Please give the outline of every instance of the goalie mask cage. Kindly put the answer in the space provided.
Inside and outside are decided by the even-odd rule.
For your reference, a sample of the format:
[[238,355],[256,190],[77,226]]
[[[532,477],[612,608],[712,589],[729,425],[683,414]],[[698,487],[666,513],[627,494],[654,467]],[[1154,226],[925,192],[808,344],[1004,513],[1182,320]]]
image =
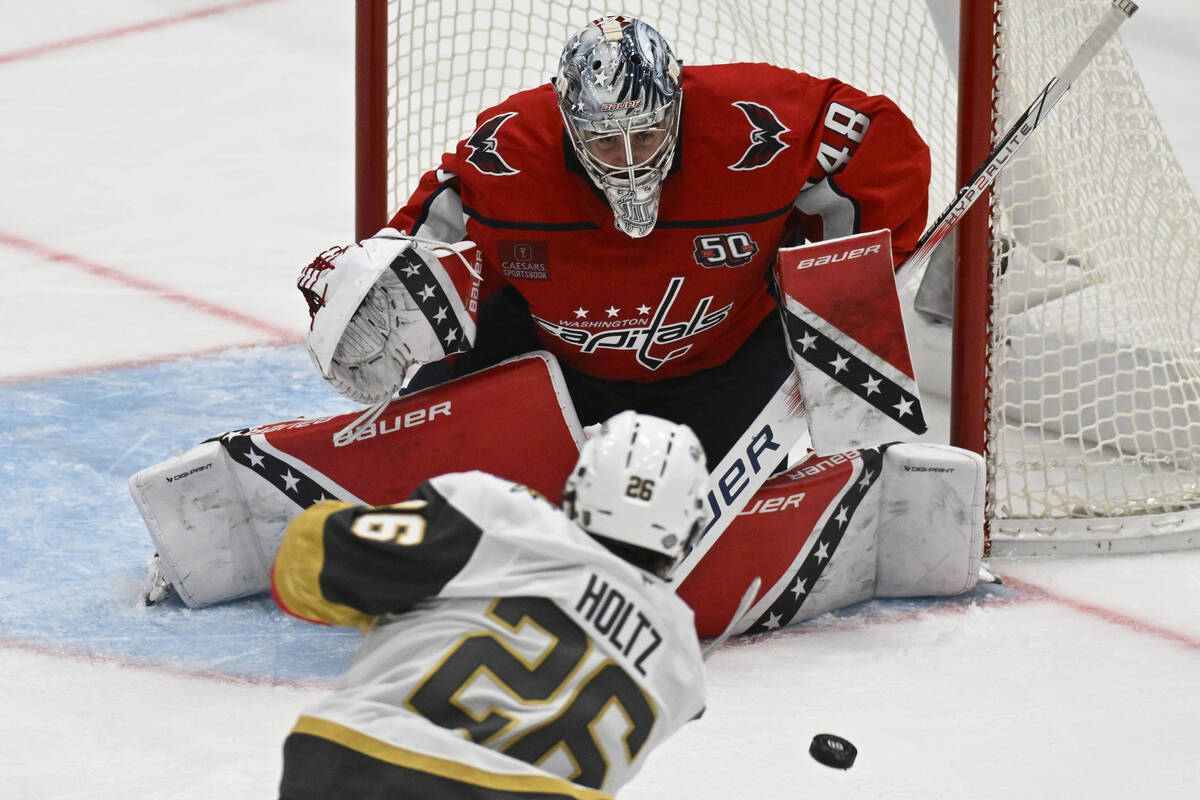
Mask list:
[[[958,265],[952,371],[952,443],[984,454],[988,467],[987,515],[993,555],[1140,551],[1200,546],[1200,211],[1119,37],[1114,36],[1001,175],[988,201],[979,203],[957,229]],[[1104,15],[1111,0],[762,0],[624,1],[619,9],[575,0],[358,0],[357,235],[373,234],[407,198],[420,175],[473,129],[476,114],[513,92],[549,81],[566,38],[592,18],[617,12],[642,17],[661,31],[686,64],[763,60],[891,96],[910,116],[931,147],[934,169],[930,200],[931,222],[992,147]]]

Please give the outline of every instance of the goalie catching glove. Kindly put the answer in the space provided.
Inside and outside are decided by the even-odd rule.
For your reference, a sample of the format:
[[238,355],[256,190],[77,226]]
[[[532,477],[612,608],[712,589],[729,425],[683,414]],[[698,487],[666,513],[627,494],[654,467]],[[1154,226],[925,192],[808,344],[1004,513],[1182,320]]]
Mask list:
[[471,241],[447,244],[407,236],[388,228],[357,244],[326,250],[302,271],[297,286],[307,301],[311,319],[306,348],[320,373],[340,394],[367,405],[387,399],[401,387],[409,367],[435,361],[469,349],[474,340],[480,272],[473,262],[478,252]]

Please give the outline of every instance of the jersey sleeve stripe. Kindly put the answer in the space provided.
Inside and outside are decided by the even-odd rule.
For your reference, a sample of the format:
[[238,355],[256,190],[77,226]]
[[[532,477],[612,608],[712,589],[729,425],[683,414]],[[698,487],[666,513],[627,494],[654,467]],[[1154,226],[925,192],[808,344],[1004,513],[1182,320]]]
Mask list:
[[321,574],[325,566],[325,522],[330,515],[349,507],[346,503],[339,501],[324,501],[314,505],[302,513],[289,524],[271,570],[271,590],[276,603],[288,614],[312,622],[365,629],[371,624],[372,617],[353,608],[332,601],[326,598],[321,588]]
[[320,588],[323,598],[375,616],[386,613],[404,613],[426,598],[437,596],[469,561],[483,533],[482,528],[451,503],[428,481],[419,486],[407,501],[392,506],[348,508],[328,516],[324,527],[324,549],[325,565],[320,574]]
[[456,187],[457,177],[447,172],[449,177],[432,191],[422,204],[420,214],[412,225],[412,234],[449,242],[460,241],[466,234],[461,199]]

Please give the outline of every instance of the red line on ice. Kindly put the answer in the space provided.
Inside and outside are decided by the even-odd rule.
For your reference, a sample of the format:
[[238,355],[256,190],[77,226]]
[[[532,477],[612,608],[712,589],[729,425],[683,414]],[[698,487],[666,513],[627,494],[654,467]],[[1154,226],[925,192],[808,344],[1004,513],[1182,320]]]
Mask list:
[[135,289],[146,292],[189,308],[268,335],[268,344],[296,343],[299,339],[295,332],[169,288],[94,262],[79,256],[44,245],[0,230],[0,244],[31,253],[47,260],[66,264],[83,270],[95,276]]
[[1062,596],[1036,585],[1008,576],[1002,576],[1004,586],[1019,590],[1020,594],[1005,597],[991,596],[976,602],[957,603],[953,602],[933,603],[926,607],[901,610],[888,610],[878,614],[867,613],[837,618],[821,617],[797,626],[785,628],[777,632],[753,635],[747,641],[751,644],[763,637],[779,635],[810,635],[836,631],[852,631],[879,625],[900,624],[932,616],[961,614],[973,607],[990,608],[1039,602],[1056,604],[1116,626],[1151,636],[1193,650],[1200,651],[1200,639],[1094,604]]
[[[323,681],[282,679],[265,676],[243,676],[148,662],[136,659],[99,655],[46,644],[0,638],[0,648],[24,651],[46,656],[63,658],[81,663],[110,665],[156,673],[238,685],[284,686],[301,689],[327,689],[330,685]],[[1200,640],[1102,607],[1057,595],[1037,586],[1014,578],[1004,577],[1005,585],[1019,589],[1023,594],[1009,597],[992,597],[979,605],[983,607],[996,607],[1042,601],[1063,605],[1107,622],[1196,650],[1200,650]],[[947,603],[921,609],[908,610],[876,616],[849,617],[833,620],[815,620],[808,624],[786,628],[771,634],[761,634],[730,642],[728,646],[751,645],[767,637],[809,635],[835,631],[846,631],[887,624],[898,624],[938,615],[964,613],[974,605]]]
[[1027,594],[1033,599],[1045,600],[1064,606],[1114,625],[1142,633],[1183,646],[1189,649],[1200,651],[1200,639],[1109,609],[1090,603],[1062,596],[1030,583],[1006,576],[1003,580],[1005,585],[1016,588]]
[[134,24],[110,30],[70,38],[56,42],[47,43],[0,55],[0,64],[38,57],[44,54],[74,47],[113,39],[240,10],[278,0],[240,0],[238,1],[200,9],[182,14]]
[[59,658],[84,664],[113,666],[178,677],[190,678],[231,685],[280,687],[310,690],[326,690],[332,687],[332,682],[312,680],[297,680],[260,676],[251,676],[222,673],[165,664],[158,664],[146,661],[77,651],[62,647],[0,638],[0,648],[28,652],[36,655]]
[[199,350],[164,354],[97,364],[93,364],[21,374],[0,375],[0,385],[22,384],[121,369],[148,366],[188,358],[195,358],[233,350],[257,346],[277,346],[281,343],[246,342],[242,344],[228,344]]

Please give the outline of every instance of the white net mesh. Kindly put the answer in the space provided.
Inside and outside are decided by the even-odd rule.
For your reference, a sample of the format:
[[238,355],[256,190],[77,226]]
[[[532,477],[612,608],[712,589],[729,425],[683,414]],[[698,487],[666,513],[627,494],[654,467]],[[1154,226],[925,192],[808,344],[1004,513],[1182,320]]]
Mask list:
[[[1112,40],[997,183],[994,218],[997,315],[993,321],[989,439],[989,507],[994,539],[1031,540],[1126,536],[1154,527],[1174,533],[1187,528],[1186,510],[1200,505],[1200,368],[1198,364],[1200,293],[1200,214],[1120,40]],[[661,31],[687,65],[756,59],[843,80],[872,93],[888,94],[911,116],[932,149],[931,219],[943,209],[955,192],[957,0],[684,0],[624,3],[620,9],[573,0],[431,0],[425,3],[389,2],[389,210],[401,206],[422,173],[437,166],[442,153],[474,128],[476,114],[513,92],[545,83],[556,69],[559,50],[569,35],[595,17],[616,11],[641,17]],[[1110,0],[1002,0],[998,131],[1006,130],[1105,13]]]
[[[1124,46],[1115,39],[1102,50],[1020,155],[999,177],[994,218],[993,290],[996,304],[991,341],[990,513],[995,538],[1031,539],[1070,536],[1110,539],[1138,535],[1147,525],[1177,529],[1186,515],[1179,514],[1200,504],[1200,209],[1177,164]],[[1007,128],[1111,5],[1107,0],[1003,0],[999,44],[999,131]],[[1164,514],[1164,519],[1113,520]]]
[[[664,34],[685,65],[745,61],[766,61],[821,76],[835,76],[866,91],[890,96],[912,117],[933,151],[935,173],[932,205],[946,204],[954,192],[955,82],[924,0],[823,0],[800,3],[776,0],[749,3],[730,0],[678,0],[667,2],[628,1],[618,11],[642,18]],[[437,166],[442,153],[474,129],[476,115],[513,92],[546,83],[556,71],[560,50],[569,36],[595,18],[615,11],[611,6],[570,0],[434,0],[424,3],[390,3],[389,139],[393,154],[388,205],[394,211],[407,197],[422,173]]]

